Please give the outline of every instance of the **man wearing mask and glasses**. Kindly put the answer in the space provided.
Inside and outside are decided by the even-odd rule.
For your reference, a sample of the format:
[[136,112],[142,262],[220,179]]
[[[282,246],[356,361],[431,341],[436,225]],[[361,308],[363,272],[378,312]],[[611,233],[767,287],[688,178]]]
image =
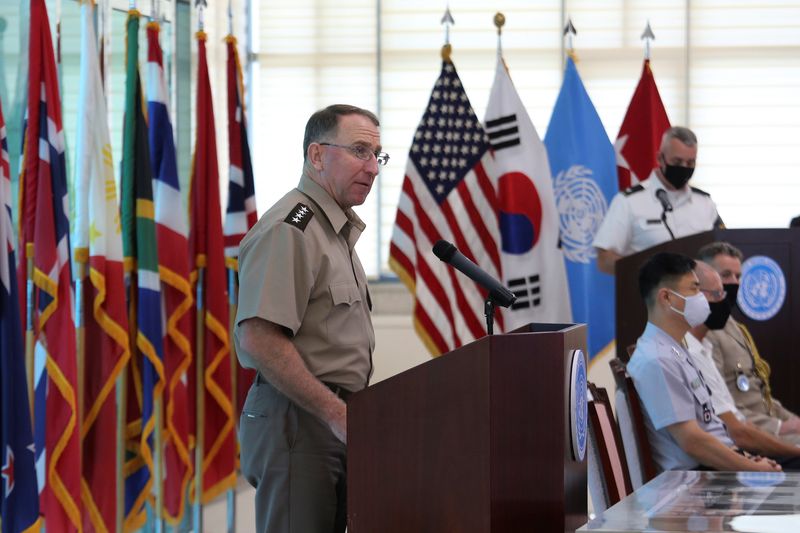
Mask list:
[[346,526],[346,402],[351,394],[368,386],[375,340],[371,319],[372,306],[365,273],[353,247],[366,226],[351,208],[364,203],[380,168],[389,158],[381,149],[379,122],[374,113],[352,106],[335,104],[313,114],[306,125],[303,148],[304,164],[299,184],[268,210],[242,240],[239,261],[239,302],[234,338],[239,361],[258,372],[244,405],[240,423],[241,463],[243,474],[256,489],[256,531],[260,533],[343,533]]
[[[708,335],[716,365],[737,407],[748,421],[768,433],[775,435],[796,445],[800,445],[800,418],[786,408],[772,395],[769,382],[770,366],[760,355],[747,328],[732,317],[720,317]],[[719,274],[727,295],[726,300],[729,315],[736,302],[742,271],[743,255],[740,250],[726,242],[713,242],[698,250],[698,258],[713,268]]]
[[738,450],[715,411],[709,386],[686,349],[683,339],[690,329],[704,323],[710,313],[708,301],[700,290],[700,283],[694,272],[695,261],[683,255],[671,253],[659,253],[650,258],[639,270],[639,291],[647,306],[648,323],[636,346],[627,368],[644,407],[645,423],[654,460],[661,470],[709,469],[728,471],[779,471],[782,467],[770,459],[752,456]]
[[786,470],[797,470],[800,465],[800,448],[760,429],[747,421],[742,413],[737,409],[725,382],[715,364],[712,354],[713,349],[708,333],[722,329],[727,322],[732,308],[731,301],[719,275],[712,267],[701,261],[696,264],[695,270],[699,283],[699,289],[709,303],[709,314],[704,322],[691,328],[684,338],[686,348],[694,364],[706,383],[711,393],[711,402],[715,413],[726,426],[727,432],[737,447],[752,453],[757,453],[773,458]]
[[686,127],[670,127],[664,134],[657,157],[657,166],[645,181],[617,194],[614,198],[595,237],[593,244],[598,253],[598,269],[613,275],[615,263],[618,259],[667,241],[710,230],[724,227],[717,211],[716,206],[708,193],[687,185],[694,172],[698,150],[697,139],[694,133]]

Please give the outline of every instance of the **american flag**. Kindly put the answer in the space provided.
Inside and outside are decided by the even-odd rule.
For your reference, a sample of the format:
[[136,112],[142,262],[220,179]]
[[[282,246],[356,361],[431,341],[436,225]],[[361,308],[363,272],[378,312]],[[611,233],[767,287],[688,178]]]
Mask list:
[[[473,282],[436,258],[432,252],[432,245],[441,239],[453,242],[462,253],[497,279],[502,279],[499,249],[500,236],[497,211],[497,192],[490,168],[492,160],[489,139],[473,110],[452,62],[445,60],[411,147],[390,246],[390,265],[415,296],[414,317],[416,329],[433,355],[445,353],[486,334],[483,315],[485,292]],[[499,330],[503,329],[502,316],[497,315]]]
[[[29,252],[33,253],[33,294],[35,353],[34,383],[35,391],[34,436],[41,509],[50,531],[72,531],[80,528],[80,476],[81,468],[77,408],[77,373],[73,291],[70,253],[67,187],[61,107],[52,39],[44,0],[31,0],[28,99],[23,173],[20,178],[21,186],[20,242],[26,247],[25,256],[20,260],[18,278],[22,287],[27,280],[26,263]],[[27,296],[21,293],[22,310],[26,308]]]

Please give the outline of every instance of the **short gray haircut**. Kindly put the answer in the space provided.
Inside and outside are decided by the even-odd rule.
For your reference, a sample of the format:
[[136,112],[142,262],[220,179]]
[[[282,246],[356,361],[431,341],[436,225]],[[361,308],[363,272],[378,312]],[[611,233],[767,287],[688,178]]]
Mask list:
[[688,128],[680,126],[673,126],[666,130],[662,137],[661,150],[663,151],[671,139],[677,139],[683,144],[689,147],[693,147],[697,145],[697,138],[693,131]]
[[335,104],[315,112],[309,119],[306,125],[305,130],[303,146],[303,153],[304,161],[306,160],[308,148],[311,143],[325,140],[330,136],[335,136],[337,132],[338,128],[339,117],[354,114],[363,116],[369,119],[376,127],[381,125],[379,120],[375,114],[365,109],[350,105],[342,104]]
[[705,245],[698,250],[697,257],[701,262],[710,263],[717,255],[723,255],[735,258],[743,262],[744,257],[741,251],[730,243],[721,241],[717,241]]

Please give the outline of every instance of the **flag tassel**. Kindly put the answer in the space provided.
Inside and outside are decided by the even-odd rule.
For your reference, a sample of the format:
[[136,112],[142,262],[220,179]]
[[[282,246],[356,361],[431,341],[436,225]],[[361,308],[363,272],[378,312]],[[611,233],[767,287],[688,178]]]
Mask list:
[[203,531],[203,509],[202,505],[203,485],[204,430],[205,407],[204,403],[205,397],[204,367],[203,362],[205,358],[204,353],[204,344],[205,330],[204,323],[205,309],[203,288],[204,284],[204,266],[198,266],[196,292],[196,351],[195,355],[196,377],[196,416],[195,439],[195,496],[193,508],[195,531]]

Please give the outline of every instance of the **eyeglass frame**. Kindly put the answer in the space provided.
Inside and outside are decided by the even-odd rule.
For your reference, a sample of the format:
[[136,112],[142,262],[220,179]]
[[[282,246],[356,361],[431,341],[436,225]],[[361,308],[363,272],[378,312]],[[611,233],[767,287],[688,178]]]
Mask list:
[[717,302],[721,301],[725,299],[727,295],[727,291],[724,289],[718,290],[706,289],[699,286],[699,290],[709,295]]
[[361,144],[347,145],[343,145],[325,142],[320,142],[319,145],[336,147],[345,149],[358,159],[364,161],[369,161],[370,156],[374,156],[380,167],[381,166],[385,166],[388,162],[390,158],[388,153],[380,151],[372,151],[366,146]]

